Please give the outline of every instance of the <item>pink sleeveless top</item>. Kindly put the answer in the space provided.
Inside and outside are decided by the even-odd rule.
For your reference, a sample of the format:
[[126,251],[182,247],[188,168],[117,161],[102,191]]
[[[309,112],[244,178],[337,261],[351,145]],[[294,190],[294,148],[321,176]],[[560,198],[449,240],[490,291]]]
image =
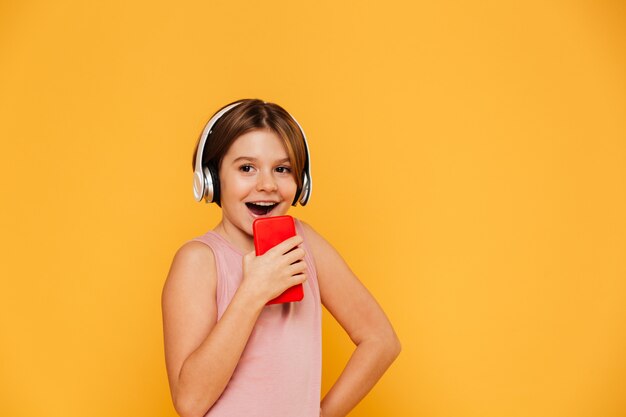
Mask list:
[[[319,417],[321,388],[321,302],[314,260],[305,240],[302,246],[305,251],[305,260],[307,264],[307,281],[303,284],[304,298],[299,302],[265,306],[257,321],[237,366],[224,392],[204,417]],[[212,249],[216,260],[217,278],[216,296],[219,321],[242,281],[242,253],[219,234],[210,230],[206,234],[191,240],[203,242]],[[295,219],[297,234],[304,236],[301,223]]]

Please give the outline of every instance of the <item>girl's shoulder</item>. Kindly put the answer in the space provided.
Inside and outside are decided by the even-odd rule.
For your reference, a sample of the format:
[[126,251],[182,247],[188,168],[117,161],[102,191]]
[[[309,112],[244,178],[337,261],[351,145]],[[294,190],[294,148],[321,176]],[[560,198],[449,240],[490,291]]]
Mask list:
[[189,240],[184,243],[174,254],[170,271],[170,276],[184,276],[190,279],[207,275],[211,276],[215,268],[215,256],[211,247],[202,241],[194,240]]
[[186,305],[212,306],[217,283],[217,275],[215,258],[211,248],[201,242],[195,241],[186,241],[175,253],[162,290],[162,306],[169,311],[179,311]]
[[309,224],[301,220],[297,219],[297,224],[298,222],[303,233],[303,237],[306,244],[313,254],[315,258],[323,259],[324,253],[330,251],[334,251],[334,249],[330,243],[317,231]]
[[321,236],[311,225],[300,219],[295,218],[297,228],[301,229],[304,235],[303,238],[308,241],[311,240],[314,242],[318,239],[322,237]]
[[205,242],[201,240],[194,238],[183,243],[180,247],[176,252],[175,257],[179,257],[184,258],[190,261],[201,259],[214,259],[212,247]]

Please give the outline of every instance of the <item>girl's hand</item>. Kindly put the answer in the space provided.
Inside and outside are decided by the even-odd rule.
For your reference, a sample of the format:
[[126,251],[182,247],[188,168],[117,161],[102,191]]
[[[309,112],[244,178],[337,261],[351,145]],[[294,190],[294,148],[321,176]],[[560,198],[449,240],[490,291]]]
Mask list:
[[305,272],[307,266],[304,260],[305,252],[299,245],[303,242],[303,237],[296,235],[280,243],[260,256],[256,256],[254,251],[247,253],[243,258],[243,277],[242,288],[264,303],[276,297],[292,286],[302,283],[307,279]]

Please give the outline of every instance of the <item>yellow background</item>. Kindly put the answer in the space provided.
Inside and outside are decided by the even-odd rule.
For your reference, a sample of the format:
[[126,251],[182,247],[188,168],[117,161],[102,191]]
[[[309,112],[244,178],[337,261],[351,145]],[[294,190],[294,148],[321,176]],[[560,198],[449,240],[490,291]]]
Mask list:
[[[614,417],[626,415],[626,13],[623,1],[427,1],[340,2],[116,1],[4,1],[0,3],[0,151],[2,287],[0,294],[0,416],[175,416],[168,390],[163,354],[160,294],[173,254],[181,244],[213,227],[220,217],[218,208],[193,201],[191,157],[195,140],[208,117],[221,105],[239,98],[255,97],[281,104],[302,123],[311,145],[314,188],[310,205],[291,212],[314,226],[333,243],[386,310],[404,344],[401,356],[351,416],[504,417]],[[351,352],[350,340],[325,313],[323,387],[326,392]]]

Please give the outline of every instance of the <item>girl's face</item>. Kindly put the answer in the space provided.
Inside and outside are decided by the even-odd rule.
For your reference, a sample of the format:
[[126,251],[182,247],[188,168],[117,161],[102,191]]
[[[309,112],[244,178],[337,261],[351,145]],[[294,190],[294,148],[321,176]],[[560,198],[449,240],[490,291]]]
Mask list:
[[219,170],[220,186],[220,199],[223,215],[224,227],[233,232],[242,233],[252,237],[252,224],[255,218],[282,215],[286,214],[295,197],[297,186],[288,156],[282,140],[277,134],[268,129],[259,129],[243,134],[234,141],[224,156]]

